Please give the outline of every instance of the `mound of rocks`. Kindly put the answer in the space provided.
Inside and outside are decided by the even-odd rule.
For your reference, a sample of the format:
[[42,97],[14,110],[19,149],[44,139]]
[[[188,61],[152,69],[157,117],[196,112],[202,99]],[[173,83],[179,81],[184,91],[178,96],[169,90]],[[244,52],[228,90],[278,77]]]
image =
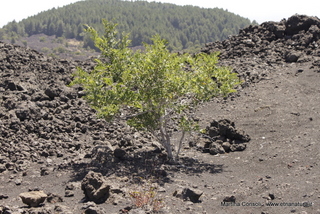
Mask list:
[[[95,113],[82,98],[83,93],[80,87],[70,87],[66,86],[71,82],[71,75],[79,66],[89,70],[93,68],[94,64],[91,60],[85,62],[61,60],[49,58],[33,50],[0,42],[0,157],[0,172],[11,170],[24,171],[30,162],[43,162],[44,158],[52,157],[64,159],[64,163],[72,157],[82,158],[91,153],[94,147],[103,145],[107,142],[116,149],[136,146],[146,142],[144,133],[138,133],[126,125],[124,121],[109,123],[102,119],[97,118]],[[140,136],[138,139],[132,136]]]
[[201,143],[201,148],[204,152],[212,154],[212,155],[221,154],[238,151],[242,151],[246,149],[246,143],[250,141],[250,137],[242,131],[237,129],[236,128],[234,123],[227,119],[216,121],[215,119],[206,129],[206,133],[200,141]]
[[[296,15],[289,18],[288,20],[284,19],[279,22],[265,22],[260,25],[252,26],[240,30],[239,34],[221,42],[209,43],[201,50],[204,52],[221,51],[220,58],[234,58],[243,56],[247,57],[251,57],[253,56],[261,58],[266,58],[273,62],[277,61],[296,62],[299,60],[307,60],[304,55],[316,55],[320,54],[316,48],[320,45],[319,41],[320,37],[320,20],[315,17],[310,17],[302,15]],[[296,57],[289,57],[292,53],[296,53]]]
[[[201,51],[207,53],[219,51],[221,60],[224,61],[223,65],[232,66],[236,72],[248,82],[256,82],[264,76],[268,74],[268,70],[274,67],[284,66],[288,63],[295,63],[312,62],[314,67],[319,71],[320,53],[319,49],[320,43],[320,19],[303,15],[296,15],[278,22],[265,22],[260,25],[250,26],[241,30],[238,35],[232,36],[227,40],[205,44]],[[255,70],[261,70],[259,75]],[[266,72],[261,72],[264,68]]]

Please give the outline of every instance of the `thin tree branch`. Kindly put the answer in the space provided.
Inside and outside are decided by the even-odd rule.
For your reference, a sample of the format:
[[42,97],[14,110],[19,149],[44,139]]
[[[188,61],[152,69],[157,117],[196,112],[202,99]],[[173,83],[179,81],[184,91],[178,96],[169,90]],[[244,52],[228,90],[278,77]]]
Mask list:
[[178,151],[176,153],[175,161],[178,161],[178,157],[182,146],[182,143],[184,139],[186,132],[184,129],[182,132],[182,137],[181,135],[180,141],[178,147]]
[[152,110],[138,113],[135,114],[122,117],[119,118],[125,120],[132,118],[145,114],[151,112],[151,111]]

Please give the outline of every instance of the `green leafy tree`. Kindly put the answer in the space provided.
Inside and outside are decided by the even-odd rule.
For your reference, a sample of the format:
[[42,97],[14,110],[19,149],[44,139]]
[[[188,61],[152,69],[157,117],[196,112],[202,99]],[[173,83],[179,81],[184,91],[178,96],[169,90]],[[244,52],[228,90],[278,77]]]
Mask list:
[[49,25],[47,32],[47,33],[49,36],[54,35],[56,31],[56,27],[54,23],[52,21]]
[[59,20],[57,24],[57,28],[56,32],[55,36],[56,34],[56,37],[62,37],[64,32],[64,25],[63,21]]
[[25,27],[25,31],[28,35],[29,36],[33,35],[35,31],[35,22],[32,20],[26,20]]
[[[101,37],[94,28],[87,26],[86,31],[90,33],[95,44],[101,51],[102,56],[107,60],[96,60],[98,65],[89,73],[79,68],[71,85],[80,84],[85,88],[87,100],[99,115],[109,120],[116,118],[126,119],[131,126],[149,131],[156,137],[166,150],[170,160],[177,160],[180,149],[186,133],[192,130],[196,125],[193,120],[189,118],[186,110],[200,101],[207,100],[215,96],[229,94],[239,82],[236,74],[231,72],[229,68],[215,66],[218,60],[217,53],[209,55],[202,53],[191,56],[186,54],[170,53],[166,46],[166,41],[157,36],[152,37],[153,45],[144,44],[145,48],[144,52],[134,51],[127,47],[130,45],[129,35],[118,35],[115,25],[103,19],[105,34]],[[178,116],[182,134],[177,151],[174,158],[171,136],[168,126],[168,122],[173,115]],[[127,115],[122,115],[125,111]]]

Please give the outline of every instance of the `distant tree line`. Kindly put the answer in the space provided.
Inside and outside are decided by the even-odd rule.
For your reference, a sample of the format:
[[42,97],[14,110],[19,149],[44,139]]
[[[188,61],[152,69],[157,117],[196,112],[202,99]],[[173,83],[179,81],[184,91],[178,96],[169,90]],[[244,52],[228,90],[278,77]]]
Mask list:
[[132,46],[140,46],[143,42],[150,43],[150,39],[153,35],[158,34],[169,41],[171,50],[180,50],[192,48],[208,42],[223,40],[228,36],[237,34],[240,28],[256,23],[249,20],[219,8],[208,9],[192,6],[179,6],[172,4],[141,1],[101,0],[85,0],[56,9],[54,8],[23,20],[19,22],[14,21],[9,23],[0,30],[0,39],[6,38],[13,38],[21,36],[29,36],[43,33],[49,36],[64,37],[68,39],[75,39],[84,41],[85,46],[93,47],[93,43],[88,35],[83,32],[84,24],[94,27],[98,32],[103,33],[102,19],[113,20],[119,24],[118,29],[125,32],[130,33],[130,38],[132,41]]

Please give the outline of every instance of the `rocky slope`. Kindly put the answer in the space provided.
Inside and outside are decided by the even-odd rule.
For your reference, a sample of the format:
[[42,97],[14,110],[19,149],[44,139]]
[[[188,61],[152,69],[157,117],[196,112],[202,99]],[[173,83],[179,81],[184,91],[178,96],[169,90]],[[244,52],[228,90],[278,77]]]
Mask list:
[[221,42],[209,43],[202,49],[202,52],[208,53],[217,51],[221,52],[220,57],[224,64],[230,65],[236,69],[233,69],[241,75],[247,82],[258,81],[259,77],[265,76],[272,67],[278,67],[285,66],[289,63],[298,62],[296,63],[311,62],[315,68],[319,70],[319,58],[320,54],[319,50],[320,28],[320,23],[318,18],[301,15],[291,16],[288,20],[285,19],[279,22],[266,22],[256,26],[250,26],[239,31],[239,34]]
[[[1,93],[0,98],[0,134],[0,170],[3,175],[14,173],[16,178],[14,183],[19,187],[22,180],[28,178],[30,168],[34,167],[34,172],[40,176],[45,176],[58,169],[68,169],[82,163],[83,158],[94,159],[96,164],[101,164],[109,158],[120,160],[126,155],[126,151],[120,148],[137,153],[157,150],[161,153],[161,149],[157,142],[146,144],[152,139],[149,135],[137,132],[129,127],[122,121],[110,123],[96,117],[95,113],[82,98],[81,88],[71,88],[67,86],[71,80],[71,75],[78,65],[89,70],[95,65],[91,62],[74,62],[49,58],[33,50],[3,43],[0,43],[0,64],[1,74],[0,89]],[[29,187],[34,190],[38,187]]]
[[[239,34],[222,42],[210,43],[203,48],[203,52],[221,51],[220,64],[232,67],[244,81],[238,92],[227,99],[216,99],[199,107],[197,115],[202,126],[207,127],[208,135],[204,137],[193,136],[184,147],[180,165],[168,165],[165,161],[165,153],[160,145],[148,134],[134,130],[121,121],[110,123],[98,118],[82,98],[82,87],[67,87],[77,66],[90,70],[94,65],[90,60],[83,62],[52,59],[32,50],[0,42],[0,208],[0,213],[146,213],[159,210],[164,213],[320,213],[320,207],[316,202],[320,196],[319,187],[316,182],[319,175],[319,139],[320,117],[318,80],[320,71],[320,19],[296,15],[280,22],[269,22],[243,29]],[[266,202],[305,202],[305,206],[284,206],[273,209]],[[238,130],[238,127],[245,131],[248,135]]]

